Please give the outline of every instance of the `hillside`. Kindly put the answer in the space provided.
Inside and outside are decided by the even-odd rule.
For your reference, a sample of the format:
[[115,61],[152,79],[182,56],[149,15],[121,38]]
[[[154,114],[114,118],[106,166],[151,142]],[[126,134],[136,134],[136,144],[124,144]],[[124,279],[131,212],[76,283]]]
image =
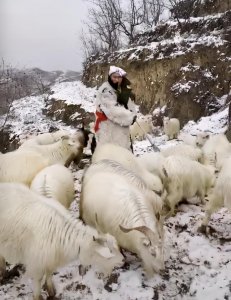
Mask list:
[[[227,6],[231,2],[227,0],[227,4],[219,7],[210,5],[212,15],[196,17],[190,17],[189,19],[171,20],[160,24],[152,30],[139,34],[136,38],[136,42],[128,48],[111,53],[103,53],[96,57],[91,57],[87,62],[83,75],[83,82],[88,86],[100,85],[106,78],[109,65],[117,65],[123,67],[127,72],[129,77],[133,84],[134,90],[137,96],[137,102],[140,106],[141,111],[145,113],[152,112],[155,108],[167,105],[167,109],[166,113],[171,116],[178,117],[183,124],[190,120],[197,120],[202,116],[209,115],[217,111],[226,104],[226,96],[230,90],[231,72],[231,7]],[[222,11],[229,8],[226,12],[213,13],[216,8]],[[201,7],[200,13],[202,16],[205,8]]]
[[[140,260],[130,253],[126,252],[126,263],[124,267],[115,270],[109,279],[103,279],[94,269],[90,268],[84,277],[78,274],[78,260],[58,270],[54,275],[54,280],[57,290],[57,299],[68,300],[82,299],[87,300],[97,299],[102,300],[133,300],[137,299],[146,300],[167,300],[171,299],[178,300],[217,300],[230,299],[231,295],[230,276],[230,233],[231,228],[230,215],[226,209],[222,209],[213,215],[210,225],[212,229],[211,234],[207,237],[198,232],[204,213],[204,207],[193,199],[191,204],[183,204],[179,206],[177,215],[165,221],[165,248],[166,256],[165,273],[146,280]],[[71,82],[57,83],[51,86],[52,95],[47,99],[46,95],[33,96],[27,97],[14,101],[7,124],[6,130],[14,142],[13,149],[18,147],[16,141],[23,140],[31,135],[56,129],[63,129],[74,131],[83,113],[79,114],[79,109],[83,110],[87,116],[91,116],[94,105],[95,88],[88,88],[80,82]],[[8,266],[7,277],[1,282],[0,291],[0,299],[6,300],[32,300],[32,282],[27,277],[23,269],[16,266]],[[182,130],[181,134],[194,133],[209,129],[213,133],[223,132],[226,128],[227,108],[208,117],[201,118],[197,123],[190,121]],[[70,166],[75,180],[76,197],[71,207],[71,213],[78,218],[78,208],[82,174],[84,165],[89,164],[89,159],[81,161],[81,166]],[[153,142],[161,148],[167,147],[180,142],[179,140],[167,141],[165,136],[161,133],[157,136],[152,136]],[[134,148],[136,156],[152,150],[148,141],[135,142]],[[0,127],[4,119],[4,114],[0,119]],[[48,299],[45,293],[43,293],[44,299]],[[60,110],[60,102],[64,108]],[[4,151],[10,150],[9,145]],[[70,119],[75,123],[70,125]],[[48,113],[53,113],[50,117]],[[65,118],[66,114],[70,116]]]

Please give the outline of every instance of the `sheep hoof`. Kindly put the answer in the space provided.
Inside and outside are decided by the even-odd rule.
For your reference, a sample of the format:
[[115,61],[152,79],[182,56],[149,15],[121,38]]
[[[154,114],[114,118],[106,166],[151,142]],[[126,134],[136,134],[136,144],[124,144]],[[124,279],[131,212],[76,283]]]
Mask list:
[[56,293],[56,289],[53,283],[53,282],[49,284],[45,283],[44,286],[44,290],[46,290],[50,298],[51,296],[51,298],[55,297]]
[[86,275],[87,271],[87,267],[83,266],[84,265],[79,265],[78,270],[79,268],[79,275],[82,276]]
[[208,235],[208,233],[209,229],[208,226],[207,226],[203,224],[198,228],[198,232],[203,234]]

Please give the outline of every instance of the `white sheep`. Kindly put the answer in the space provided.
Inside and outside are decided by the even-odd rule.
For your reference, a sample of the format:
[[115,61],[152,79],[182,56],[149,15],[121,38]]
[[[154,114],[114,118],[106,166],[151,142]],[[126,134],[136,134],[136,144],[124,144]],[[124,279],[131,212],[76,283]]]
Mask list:
[[178,136],[178,140],[183,142],[185,144],[190,145],[195,147],[196,145],[196,135],[193,135],[187,132],[181,131]]
[[94,163],[99,161],[105,159],[113,160],[119,163],[124,167],[138,175],[145,183],[149,189],[155,192],[159,195],[163,193],[163,185],[160,178],[156,175],[152,174],[145,169],[136,158],[130,151],[124,148],[117,145],[111,144],[104,144],[96,147],[96,149],[92,157],[92,162]]
[[137,159],[143,167],[144,167],[150,172],[160,177],[160,178],[164,178],[163,169],[163,163],[165,158],[161,152],[151,152],[149,153],[144,153],[144,154],[137,157]]
[[201,149],[198,148],[191,145],[183,144],[176,144],[178,145],[171,146],[167,148],[161,150],[162,155],[166,157],[173,155],[179,155],[197,161],[201,161],[202,159],[203,154]]
[[196,146],[202,148],[206,142],[209,138],[210,137],[210,133],[206,131],[204,132],[200,132],[196,134],[196,138],[195,143]]
[[121,266],[123,258],[113,237],[109,235],[98,234],[96,230],[90,227],[86,226],[79,220],[74,219],[68,211],[59,203],[52,199],[47,199],[37,194],[30,190],[25,186],[18,184],[11,184],[0,184],[0,256],[6,259],[11,264],[21,263],[25,265],[28,275],[34,279],[34,299],[37,300],[41,299],[41,283],[44,276],[49,296],[55,296],[55,288],[52,281],[52,274],[57,268],[69,263],[74,260],[79,259],[82,264],[87,265],[95,264],[107,272],[111,272],[115,266]]
[[74,181],[73,176],[70,170],[65,167],[61,165],[53,165],[45,168],[38,173],[34,178],[31,184],[30,188],[37,193],[46,197],[55,199],[61,203],[64,207],[69,208],[70,204],[74,199],[75,188],[74,187]]
[[[163,246],[163,227],[156,216],[153,214],[152,209],[148,201],[145,201],[145,197],[142,190],[128,182],[124,176],[108,171],[100,171],[87,178],[86,183],[84,177],[82,187],[80,203],[80,216],[87,224],[95,227],[102,232],[107,232],[116,237],[119,246],[132,252],[137,254],[141,259],[148,276],[152,275],[154,272],[158,272],[164,267]],[[89,170],[92,169],[90,165]]]
[[164,127],[164,132],[169,140],[176,138],[177,138],[180,131],[180,124],[179,120],[175,118],[171,118],[171,119],[167,117],[164,117],[163,121]]
[[34,152],[39,153],[48,159],[50,165],[55,164],[61,164],[67,166],[69,166],[71,162],[77,158],[81,157],[83,150],[83,144],[78,139],[69,137],[70,136],[62,136],[61,139],[54,143],[46,145],[32,145],[25,147],[21,147],[17,150],[22,152],[25,151],[29,151],[29,150]]
[[132,141],[145,139],[145,135],[153,133],[154,127],[152,123],[152,117],[151,115],[148,115],[144,116],[137,118],[137,122],[130,126],[130,134]]
[[218,134],[216,135],[210,136],[208,140],[207,140],[202,148],[203,154],[202,162],[206,165],[210,165],[214,167],[215,167],[219,172],[225,159],[227,159],[231,154],[231,145],[228,140],[224,134]]
[[41,133],[36,136],[30,137],[25,141],[24,141],[20,147],[21,148],[37,145],[46,145],[54,143],[58,141],[63,136],[68,136],[70,135],[68,131],[64,130],[57,130],[59,131],[48,133],[50,132],[45,133]]
[[[106,159],[104,160],[100,160],[99,162],[91,164],[91,168],[87,169],[87,172],[84,173],[84,182],[86,183],[90,177],[91,178],[94,175],[98,173],[103,171],[115,173],[123,177],[125,180],[141,190],[144,196],[145,201],[148,201],[152,206],[154,214],[162,212],[163,204],[163,200],[165,196],[166,195],[162,193],[158,195],[157,193],[150,190],[148,188],[144,181],[135,173],[125,168],[119,163],[115,161]],[[162,196],[162,198],[159,197]]]
[[29,151],[13,151],[0,155],[0,182],[15,182],[22,183],[26,185],[30,185],[32,180],[38,172],[49,165],[49,162],[47,158],[38,153]]
[[226,160],[222,167],[221,171],[218,177],[214,188],[208,196],[208,202],[206,205],[206,213],[205,217],[203,221],[203,225],[207,226],[212,214],[224,206],[228,208],[231,212],[231,201],[230,197],[231,193],[231,158],[230,158]]
[[165,159],[164,164],[163,171],[166,175],[165,186],[167,193],[166,201],[170,209],[170,216],[174,213],[175,206],[183,199],[189,199],[197,195],[201,200],[202,203],[204,203],[204,198],[208,193],[210,189],[214,186],[215,182],[215,178],[214,169],[205,166],[196,161],[191,160],[187,158],[178,156],[170,156]]

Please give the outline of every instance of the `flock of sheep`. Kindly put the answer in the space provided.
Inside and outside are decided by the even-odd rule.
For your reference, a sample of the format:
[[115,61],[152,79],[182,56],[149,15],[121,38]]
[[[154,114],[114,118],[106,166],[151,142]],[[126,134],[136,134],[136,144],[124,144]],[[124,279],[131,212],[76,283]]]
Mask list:
[[[122,248],[135,253],[141,260],[147,276],[151,276],[164,270],[165,260],[164,249],[165,245],[164,222],[167,218],[174,215],[178,204],[184,199],[196,197],[205,205],[205,216],[201,223],[206,228],[212,213],[223,206],[231,209],[230,193],[231,189],[231,145],[223,134],[213,135],[203,132],[197,135],[193,144],[182,143],[157,152],[147,153],[137,157],[128,150],[116,145],[108,144],[97,146],[91,160],[91,165],[84,171],[79,205],[80,219],[75,219],[68,210],[75,194],[73,175],[68,168],[72,161],[79,162],[87,142],[86,134],[80,130],[74,134],[64,131],[41,134],[26,141],[15,151],[0,155],[0,277],[4,276],[6,269],[6,262],[25,265],[28,275],[34,279],[34,300],[41,299],[41,287],[43,282],[49,296],[55,296],[55,289],[52,279],[52,274],[57,268],[77,259],[84,265],[95,265],[106,274],[110,274],[115,267],[122,267],[125,257]],[[176,138],[180,129],[179,120],[164,118],[164,131],[169,139]],[[149,132],[151,122],[144,119],[142,125],[143,131],[139,133],[137,127],[133,131],[133,138]]]

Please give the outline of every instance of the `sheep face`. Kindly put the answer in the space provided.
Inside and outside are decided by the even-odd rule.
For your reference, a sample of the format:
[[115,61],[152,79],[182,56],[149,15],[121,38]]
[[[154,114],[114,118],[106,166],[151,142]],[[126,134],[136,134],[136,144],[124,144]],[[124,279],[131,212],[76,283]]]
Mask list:
[[66,148],[69,148],[73,154],[78,154],[80,149],[82,149],[83,148],[81,144],[78,139],[74,136],[73,137],[67,136],[62,136],[62,138],[61,138],[64,145],[68,147]]
[[120,252],[118,245],[115,238],[112,236],[108,234],[102,234],[96,237],[93,237],[93,240],[89,248],[92,248],[93,250],[91,257],[89,257],[90,260],[90,264],[95,264],[100,268],[102,272],[106,275],[110,274],[115,267],[122,267],[124,258]]
[[169,117],[164,117],[163,120],[164,126],[167,126],[168,125],[170,120]]
[[121,231],[127,233],[133,230],[133,239],[137,245],[138,254],[143,262],[144,268],[148,277],[152,276],[154,273],[158,273],[164,269],[164,259],[163,236],[163,226],[162,221],[158,220],[156,230],[155,232],[145,226],[142,226],[128,229],[120,226]]
[[146,237],[140,239],[140,255],[143,261],[145,271],[146,271],[148,277],[152,276],[154,273],[158,273],[162,270],[164,269],[164,258],[162,240],[159,240],[158,237],[152,240]]
[[208,133],[204,132],[200,133],[198,133],[196,137],[196,146],[201,148],[202,147],[203,147],[205,143],[209,138],[210,135]]

